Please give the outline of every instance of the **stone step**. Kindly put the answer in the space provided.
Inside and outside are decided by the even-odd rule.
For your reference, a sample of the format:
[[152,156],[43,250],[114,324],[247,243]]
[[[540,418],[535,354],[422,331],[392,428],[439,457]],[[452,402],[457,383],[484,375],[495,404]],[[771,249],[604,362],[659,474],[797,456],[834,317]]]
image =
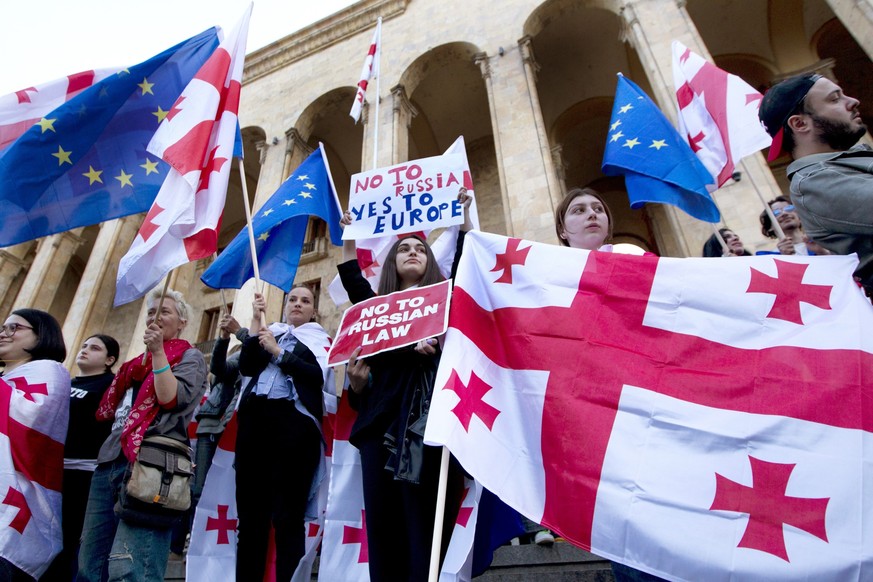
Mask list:
[[[494,559],[488,571],[474,579],[477,582],[528,582],[532,580],[547,580],[551,582],[614,582],[608,561],[567,543],[558,542],[550,547],[533,545],[505,546],[498,548],[494,555]],[[185,581],[185,561],[170,560],[165,575],[165,582]],[[316,582],[318,564],[316,560],[312,580]]]

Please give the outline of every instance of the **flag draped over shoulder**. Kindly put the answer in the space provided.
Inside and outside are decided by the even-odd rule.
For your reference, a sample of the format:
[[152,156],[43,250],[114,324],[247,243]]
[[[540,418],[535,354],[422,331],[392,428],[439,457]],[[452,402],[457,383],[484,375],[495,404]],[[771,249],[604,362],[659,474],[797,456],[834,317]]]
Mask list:
[[[398,238],[394,236],[364,239],[356,241],[358,263],[364,276],[375,291],[377,287],[383,264],[391,247]],[[456,225],[445,229],[431,246],[441,272],[445,277],[449,277],[455,253],[457,237],[461,226]],[[444,154],[463,154],[465,158],[464,185],[472,199],[469,214],[474,230],[479,228],[477,204],[474,192],[474,187],[466,158],[465,140],[460,135]],[[350,301],[337,275],[329,285],[328,290],[333,301],[338,306]],[[426,238],[430,231],[421,232]]]
[[730,179],[739,160],[770,145],[772,140],[757,117],[762,95],[737,76],[720,69],[693,52],[680,42],[674,41],[672,45],[673,53],[673,75],[679,109],[679,132],[686,137],[690,146],[700,160],[712,175],[719,187]]
[[720,221],[720,214],[707,189],[713,178],[667,119],[646,94],[630,80],[619,75],[602,167],[603,172],[608,175],[624,175],[631,207],[640,208],[646,203],[657,202],[676,206],[695,218],[714,223]]
[[377,22],[377,26],[363,65],[360,79],[357,85],[357,90],[350,114],[355,123],[359,121],[364,100],[369,82],[372,77],[379,75],[379,70],[381,50],[381,17]]
[[868,391],[873,379],[873,310],[852,279],[855,257],[741,257],[726,261],[662,258],[578,250],[469,232],[454,289],[450,319],[424,441],[448,446],[466,471],[516,510],[597,554],[671,580],[734,580],[869,579],[873,574],[873,525],[862,488],[873,476],[873,399]]
[[36,579],[42,575],[62,546],[61,511],[64,441],[66,437],[69,411],[70,377],[66,369],[59,363],[48,360],[35,360],[19,366],[0,378],[0,555]]
[[[186,567],[186,580],[192,582],[233,581],[236,569],[238,520],[236,497],[235,450],[237,431],[237,412],[235,411],[220,438],[193,520]],[[324,519],[330,471],[331,450],[326,448],[324,459],[316,475],[318,489],[307,510],[308,515],[306,523],[305,552],[292,578],[292,582],[308,582],[324,529]],[[327,367],[327,350],[331,339],[318,324],[306,324],[295,329],[292,333],[312,351],[321,368],[326,388],[324,395],[324,416],[322,420],[322,433],[326,443],[332,442],[337,404],[336,395],[330,392],[333,388],[335,381],[332,369]],[[267,559],[266,579],[273,574],[275,566],[275,546],[271,538]],[[244,378],[243,386],[250,379]]]
[[168,166],[146,151],[147,144],[185,86],[218,45],[217,29],[210,29],[138,65],[118,71],[90,71],[0,97],[0,201],[4,214],[0,229],[0,246],[7,246],[75,228],[145,211],[149,208],[167,174]]
[[117,277],[115,301],[116,306],[139,298],[151,289],[172,269],[185,263],[212,255],[217,250],[217,234],[224,206],[233,156],[242,156],[240,129],[237,120],[248,25],[253,6],[249,5],[241,20],[189,83],[170,110],[149,144],[149,151],[163,159],[171,168],[130,249],[120,262]]
[[[340,213],[339,205],[327,167],[323,149],[319,147],[281,185],[265,204],[256,211],[252,223],[261,278],[288,293],[293,285],[302,250],[310,216],[317,216],[327,223],[333,244],[341,245]],[[239,288],[254,275],[247,226],[232,241],[200,278],[206,285],[213,288]]]

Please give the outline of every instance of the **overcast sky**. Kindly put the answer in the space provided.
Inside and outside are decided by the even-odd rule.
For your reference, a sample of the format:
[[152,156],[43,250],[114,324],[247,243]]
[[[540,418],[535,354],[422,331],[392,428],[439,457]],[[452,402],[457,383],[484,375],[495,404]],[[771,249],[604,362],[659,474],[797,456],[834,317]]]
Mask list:
[[[0,95],[89,69],[127,66],[139,63],[216,24],[229,32],[241,17],[250,0],[12,0],[4,3],[0,36]],[[338,11],[355,2],[348,0],[255,0],[251,18],[246,53],[251,52]]]

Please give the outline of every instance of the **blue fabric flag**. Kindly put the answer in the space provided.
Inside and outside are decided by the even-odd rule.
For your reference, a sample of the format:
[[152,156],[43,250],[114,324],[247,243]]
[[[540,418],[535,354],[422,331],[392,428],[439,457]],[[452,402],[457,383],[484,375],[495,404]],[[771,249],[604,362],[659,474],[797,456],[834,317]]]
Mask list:
[[140,64],[118,72],[95,84],[45,116],[47,123],[34,125],[0,153],[0,200],[4,214],[0,229],[0,247],[149,210],[170,167],[145,150],[159,124],[171,111],[176,99],[218,45],[217,28],[212,28]]
[[[261,278],[287,292],[292,288],[303,246],[306,229],[310,216],[316,216],[324,220],[329,226],[330,238],[334,245],[341,245],[340,212],[337,200],[332,187],[322,149],[319,148],[309,156],[258,211],[253,217],[253,228]],[[201,277],[202,282],[212,288],[241,288],[246,281],[254,276],[254,272],[247,229],[243,228]]]
[[697,219],[713,223],[720,222],[720,214],[707,189],[707,184],[713,184],[713,178],[661,111],[639,87],[623,76],[619,76],[602,168],[606,175],[624,175],[631,208],[641,208],[645,203],[654,202],[674,205]]

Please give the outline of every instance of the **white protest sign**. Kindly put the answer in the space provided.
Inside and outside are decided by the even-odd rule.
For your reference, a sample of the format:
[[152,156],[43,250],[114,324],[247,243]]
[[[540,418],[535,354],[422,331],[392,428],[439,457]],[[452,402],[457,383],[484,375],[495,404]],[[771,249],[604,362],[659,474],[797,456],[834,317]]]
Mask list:
[[465,154],[445,154],[403,163],[353,175],[351,179],[349,211],[354,221],[343,232],[343,240],[355,240],[389,236],[429,230],[463,223],[463,208],[457,199],[460,187],[470,183]]

